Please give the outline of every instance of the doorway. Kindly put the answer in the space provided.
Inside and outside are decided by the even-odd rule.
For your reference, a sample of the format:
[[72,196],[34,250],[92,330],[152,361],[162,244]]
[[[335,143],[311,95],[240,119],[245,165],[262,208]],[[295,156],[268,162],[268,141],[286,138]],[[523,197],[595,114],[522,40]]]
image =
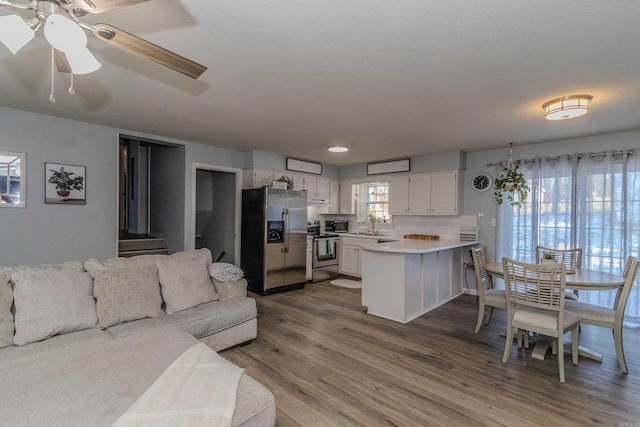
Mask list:
[[224,262],[236,265],[239,260],[239,228],[240,178],[241,170],[194,163],[194,170],[195,194],[193,198],[194,226],[194,249],[207,248],[211,251],[213,262]]
[[184,250],[185,197],[184,192],[185,170],[185,146],[121,135],[119,139],[119,198],[118,202],[119,228],[118,256],[129,256],[154,253],[172,253]]

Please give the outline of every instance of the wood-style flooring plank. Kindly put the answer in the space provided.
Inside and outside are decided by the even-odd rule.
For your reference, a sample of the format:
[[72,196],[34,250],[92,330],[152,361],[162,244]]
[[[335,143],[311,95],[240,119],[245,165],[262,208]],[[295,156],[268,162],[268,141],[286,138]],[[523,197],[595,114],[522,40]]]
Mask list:
[[501,363],[505,342],[499,334],[506,326],[505,311],[495,310],[491,324],[482,328],[478,334],[473,333],[477,316],[476,296],[462,296],[406,324],[402,324],[370,315],[360,304],[362,291],[331,286],[328,282],[306,284],[304,289],[266,296],[253,295],[258,304],[258,337],[252,344],[223,351],[221,355],[240,366],[272,392],[276,398],[277,426],[417,426],[440,425],[640,425],[640,330],[625,329],[624,336],[629,375],[623,374],[618,367],[611,331],[587,325],[582,327],[580,343],[604,354],[603,363],[580,358],[578,366],[572,366],[570,353],[564,353],[566,384],[559,383],[556,357],[549,354],[544,361],[532,360],[530,350],[518,349],[514,342],[509,363]]

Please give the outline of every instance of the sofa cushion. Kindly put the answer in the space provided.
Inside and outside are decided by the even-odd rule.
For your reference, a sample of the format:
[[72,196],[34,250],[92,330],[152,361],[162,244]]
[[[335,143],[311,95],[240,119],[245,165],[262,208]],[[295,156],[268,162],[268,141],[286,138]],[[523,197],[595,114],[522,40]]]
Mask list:
[[12,269],[6,268],[0,268],[0,348],[12,345],[13,343],[14,328],[13,315],[11,311],[11,308],[13,304],[13,291],[11,281]]
[[108,333],[98,328],[92,328],[61,335],[57,335],[45,340],[20,346],[15,345],[1,349],[2,361],[2,367],[6,364],[23,363],[38,359],[45,358],[60,352],[66,352],[72,349],[78,349],[95,344],[102,341],[109,341],[113,339]]
[[84,269],[89,272],[97,270],[120,268],[129,268],[148,265],[155,265],[156,259],[159,258],[165,257],[165,255],[139,255],[132,257],[125,258],[127,257],[114,258],[101,261],[94,258],[87,260],[84,264]]
[[211,252],[205,248],[196,250],[181,252],[168,256],[157,258],[158,274],[162,290],[162,296],[165,302],[167,313],[173,313],[218,299],[216,292],[208,272],[208,268],[211,263]]
[[34,272],[36,270],[26,270],[30,272],[13,272],[15,311],[15,329],[14,344],[20,345],[43,340],[52,336],[95,327],[97,322],[95,301],[93,297],[93,282],[89,274],[85,272],[64,271]]
[[83,265],[80,261],[70,261],[65,263],[57,264],[31,265],[24,265],[13,267],[13,270],[18,273],[33,273],[64,272],[85,272]]
[[[118,339],[100,340],[84,347],[61,348],[57,351],[33,359],[0,364],[0,376],[2,383],[0,390],[0,425],[45,425],[49,427],[98,426],[110,427],[185,350],[197,343],[193,337],[174,327],[166,327],[151,329],[144,333]],[[275,406],[273,395],[256,381],[244,374],[238,388],[236,408],[232,422],[232,426],[273,426],[275,422]],[[6,348],[1,351],[18,349],[27,351],[28,347],[43,345],[50,341],[64,339],[72,335],[83,334],[90,331],[83,331],[23,347]]]
[[97,303],[98,326],[103,329],[118,323],[150,317],[155,317],[163,315],[162,302],[157,274],[157,268],[154,263],[142,266],[127,268],[118,268],[96,269],[90,272],[94,279],[94,293]]
[[242,278],[241,279],[232,281],[226,281],[222,282],[215,279],[213,279],[213,283],[217,293],[220,301],[227,301],[239,297],[247,297],[247,283],[246,279]]
[[254,299],[247,297],[240,297],[225,302],[215,301],[199,305],[190,309],[178,312],[160,319],[163,323],[178,326],[191,335],[199,339],[242,323],[257,316],[256,304]]

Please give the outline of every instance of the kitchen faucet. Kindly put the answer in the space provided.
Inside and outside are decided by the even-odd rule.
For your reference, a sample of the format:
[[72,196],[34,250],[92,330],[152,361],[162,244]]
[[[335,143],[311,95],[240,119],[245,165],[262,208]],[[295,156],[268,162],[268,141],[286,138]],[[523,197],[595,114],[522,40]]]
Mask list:
[[366,217],[370,220],[371,224],[371,230],[368,234],[372,236],[376,236],[377,234],[376,230],[375,229],[375,216],[374,214],[370,214]]

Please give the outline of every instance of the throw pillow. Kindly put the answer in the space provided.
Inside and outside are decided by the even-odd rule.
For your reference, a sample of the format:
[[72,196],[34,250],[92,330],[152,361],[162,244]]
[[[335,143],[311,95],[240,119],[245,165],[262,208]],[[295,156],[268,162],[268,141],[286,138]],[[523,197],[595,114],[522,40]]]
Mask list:
[[16,272],[11,276],[14,283],[15,321],[15,329],[14,344],[21,345],[46,339],[52,336],[95,327],[97,322],[95,301],[93,297],[93,282],[89,274],[84,272],[62,271],[38,272],[20,273]]
[[156,266],[152,264],[134,268],[112,268],[96,270],[89,272],[94,279],[94,293],[97,303],[98,327],[105,329],[116,324],[148,317],[157,317],[163,315],[162,304]]
[[200,304],[219,299],[208,273],[208,267],[211,263],[211,254],[208,249],[190,250],[159,258],[156,262],[158,266],[158,274],[167,313],[172,313],[190,308]]
[[209,267],[209,274],[212,278],[221,282],[238,280],[244,277],[244,273],[242,269],[235,265],[227,263],[222,263],[218,262],[216,263],[212,263]]
[[13,304],[13,291],[11,281],[12,270],[8,268],[0,268],[0,348],[13,345],[14,333],[14,323],[11,308]]

